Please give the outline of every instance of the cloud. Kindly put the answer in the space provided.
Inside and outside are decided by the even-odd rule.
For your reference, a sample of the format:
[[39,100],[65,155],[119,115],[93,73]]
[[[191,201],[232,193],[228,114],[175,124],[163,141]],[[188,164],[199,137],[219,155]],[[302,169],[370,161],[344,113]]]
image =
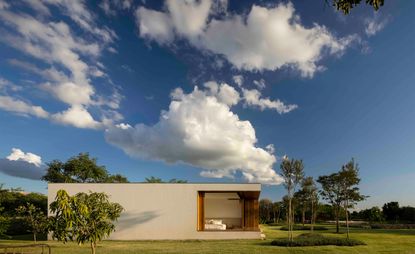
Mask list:
[[21,87],[16,85],[12,82],[1,77],[0,78],[0,92],[3,92],[9,90],[14,92],[21,91],[22,89]]
[[259,79],[261,80],[254,80],[253,82],[255,86],[259,89],[264,89],[266,87],[266,83],[264,79]]
[[34,106],[27,103],[21,100],[8,96],[4,96],[0,95],[0,109],[14,113],[24,115],[26,116],[30,115],[35,116],[41,118],[47,118],[49,117],[49,113],[39,106]]
[[117,14],[117,10],[128,10],[132,7],[133,3],[133,0],[103,0],[99,5],[99,7],[103,10],[105,14],[109,16],[113,16]]
[[244,81],[244,77],[241,75],[234,75],[233,78],[234,83],[240,87],[242,86]]
[[173,27],[168,16],[165,13],[157,11],[147,9],[143,7],[139,7],[136,12],[136,16],[137,24],[139,27],[139,32],[141,37],[156,40],[158,43],[163,44],[171,42],[174,38]]
[[52,115],[51,118],[54,121],[60,124],[67,125],[71,125],[79,128],[83,128],[98,129],[104,126],[99,122],[94,120],[90,113],[82,106],[78,105],[74,105],[65,111]]
[[47,4],[59,7],[62,11],[62,13],[69,17],[83,29],[99,38],[104,42],[109,43],[113,41],[118,38],[115,32],[107,27],[100,27],[96,24],[95,17],[88,9],[83,0],[42,0]]
[[55,85],[49,83],[43,84],[43,88],[52,92],[53,95],[60,100],[70,105],[89,105],[91,102],[91,97],[94,93],[94,90],[92,86],[85,86],[81,85],[71,82],[66,82]]
[[45,166],[42,164],[41,157],[35,154],[31,153],[26,153],[19,149],[13,148],[11,154],[5,158],[0,159],[0,172],[10,176],[18,177],[33,180],[40,180],[45,173]]
[[120,148],[131,156],[141,158],[159,160],[169,163],[183,163],[204,169],[200,174],[205,177],[234,177],[239,171],[248,182],[260,182],[270,184],[278,184],[282,181],[280,176],[273,170],[273,166],[276,161],[276,157],[264,149],[256,146],[257,141],[254,128],[249,121],[240,120],[238,116],[229,109],[239,100],[239,94],[231,86],[224,84],[219,85],[213,82],[209,82],[202,91],[196,87],[193,91],[187,94],[180,89],[172,91],[172,100],[168,110],[161,112],[159,122],[152,126],[141,124],[132,127],[127,124],[119,125],[107,130],[105,134],[106,141]]
[[[42,62],[42,64],[36,65],[29,62],[10,58],[9,63],[14,66],[30,72],[39,76],[44,80],[37,86],[47,92],[59,101],[66,104],[68,108],[60,112],[50,114],[53,121],[81,128],[96,128],[104,122],[99,122],[93,118],[105,119],[106,124],[117,120],[107,118],[111,115],[121,119],[119,112],[112,112],[119,107],[122,97],[119,93],[118,89],[104,72],[105,68],[97,59],[101,54],[104,47],[109,43],[113,42],[117,37],[115,33],[106,27],[99,27],[96,23],[95,16],[87,9],[84,1],[59,0],[55,1],[49,0],[43,0],[35,3],[28,1],[28,6],[44,17],[40,18],[23,12],[15,12],[6,8],[0,9],[0,20],[7,29],[0,41]],[[14,112],[35,115],[39,117],[47,118],[46,112],[40,107],[30,106],[31,103],[12,97],[3,97],[3,109]],[[49,6],[57,7],[61,14],[68,16],[82,29],[87,32],[89,36],[79,37],[74,32],[80,29],[73,29],[65,22],[49,17]],[[105,81],[111,88],[108,95],[98,93],[92,83],[95,78],[100,78],[100,85]],[[17,111],[12,109],[11,104],[19,106]],[[81,116],[80,121],[73,116]],[[93,116],[90,112],[94,112]]]
[[136,12],[136,17],[137,25],[139,26],[140,36],[155,40],[161,44],[169,43],[173,41],[175,34],[181,37],[193,40],[202,33],[207,21],[208,16],[212,6],[211,0],[204,0],[198,1],[194,0],[184,1],[166,0],[165,4],[166,6],[167,12],[163,12],[151,10],[144,7],[139,7]]
[[385,18],[383,19],[378,15],[375,14],[373,17],[365,19],[365,32],[368,37],[375,35],[377,33],[383,29],[389,21],[389,19]]
[[227,13],[220,19],[213,18],[209,20],[209,14],[215,13],[206,8],[212,5],[211,1],[166,1],[167,10],[164,12],[151,10],[141,6],[137,11],[137,23],[140,30],[140,36],[157,42],[162,45],[171,43],[176,37],[185,38],[195,47],[224,57],[239,70],[252,71],[276,70],[286,67],[298,70],[303,77],[312,77],[315,72],[324,69],[317,63],[325,55],[337,55],[342,54],[350,43],[356,39],[355,35],[342,38],[337,38],[328,31],[326,27],[316,24],[309,27],[304,26],[291,3],[277,5],[273,7],[264,7],[253,5],[248,15],[242,15]]
[[211,0],[202,0],[198,1],[194,0],[182,1],[171,0],[167,0],[166,5],[170,15],[169,16],[176,33],[181,36],[188,38],[192,38],[202,33],[202,31],[206,25],[206,23],[212,4]]
[[288,113],[294,110],[299,107],[297,105],[293,104],[286,105],[281,101],[277,99],[278,100],[271,100],[268,98],[261,98],[261,92],[255,89],[250,90],[246,89],[242,89],[243,91],[243,97],[245,101],[245,105],[248,106],[258,107],[261,109],[259,110],[271,109],[276,110],[279,114],[283,114]]
[[31,153],[30,152],[26,153],[21,150],[17,148],[12,148],[12,153],[7,157],[6,158],[11,161],[17,161],[19,160],[34,164],[34,165],[38,167],[42,164],[41,157],[35,154]]

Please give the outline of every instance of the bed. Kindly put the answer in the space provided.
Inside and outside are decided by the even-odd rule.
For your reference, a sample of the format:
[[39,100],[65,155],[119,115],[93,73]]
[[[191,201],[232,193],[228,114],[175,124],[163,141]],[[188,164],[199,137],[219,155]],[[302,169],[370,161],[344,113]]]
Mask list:
[[222,220],[218,219],[206,219],[205,222],[205,230],[226,230],[226,224],[224,224],[223,225]]

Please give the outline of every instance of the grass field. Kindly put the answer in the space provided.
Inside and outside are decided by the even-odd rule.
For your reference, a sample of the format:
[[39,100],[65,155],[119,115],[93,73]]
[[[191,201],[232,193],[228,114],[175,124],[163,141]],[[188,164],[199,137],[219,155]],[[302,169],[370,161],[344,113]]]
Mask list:
[[[288,253],[407,253],[411,253],[415,254],[415,230],[381,230],[359,229],[351,229],[351,238],[358,239],[364,241],[367,245],[363,246],[347,247],[324,246],[316,247],[278,247],[270,245],[271,240],[280,237],[285,237],[288,232],[279,230],[280,227],[275,226],[262,226],[262,230],[267,236],[267,240],[239,240],[205,241],[106,241],[102,242],[98,245],[97,254],[122,253],[209,253],[214,254],[219,253],[231,254],[242,253],[258,253],[262,254],[273,253],[283,254]],[[53,248],[52,253],[62,253],[74,254],[89,253],[88,245],[80,247],[73,243],[64,244],[57,242],[50,241],[41,243],[49,243]],[[327,235],[341,237],[345,237],[345,234],[334,234],[334,227],[328,226],[330,230],[318,232]],[[0,244],[14,244],[31,243],[30,241],[12,240],[3,241]],[[295,235],[306,232],[307,231],[295,231]]]

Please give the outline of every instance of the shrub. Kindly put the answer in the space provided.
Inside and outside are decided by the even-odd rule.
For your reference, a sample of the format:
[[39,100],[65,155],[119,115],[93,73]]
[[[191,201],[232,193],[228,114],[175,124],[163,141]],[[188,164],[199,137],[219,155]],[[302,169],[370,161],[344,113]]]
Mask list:
[[[301,226],[303,225],[294,225],[293,228],[293,230],[297,231],[302,230],[311,230],[311,226],[309,225]],[[329,229],[323,226],[314,226],[314,230],[318,231],[322,231],[327,230]],[[280,230],[287,231],[288,231],[288,227],[286,226],[284,226],[280,228]]]
[[306,233],[294,238],[291,243],[287,238],[282,238],[271,241],[271,245],[276,246],[288,246],[292,247],[309,246],[322,246],[327,245],[344,246],[348,246],[365,245],[365,243],[359,240],[342,238],[325,236],[317,233]]
[[372,224],[370,225],[372,229],[415,229],[415,224]]

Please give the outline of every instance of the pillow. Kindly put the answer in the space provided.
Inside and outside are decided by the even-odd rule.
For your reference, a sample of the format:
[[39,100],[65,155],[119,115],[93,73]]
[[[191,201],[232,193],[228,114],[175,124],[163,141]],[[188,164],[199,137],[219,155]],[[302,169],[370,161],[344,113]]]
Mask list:
[[211,222],[211,224],[220,225],[222,225],[222,220],[216,219],[212,219]]

